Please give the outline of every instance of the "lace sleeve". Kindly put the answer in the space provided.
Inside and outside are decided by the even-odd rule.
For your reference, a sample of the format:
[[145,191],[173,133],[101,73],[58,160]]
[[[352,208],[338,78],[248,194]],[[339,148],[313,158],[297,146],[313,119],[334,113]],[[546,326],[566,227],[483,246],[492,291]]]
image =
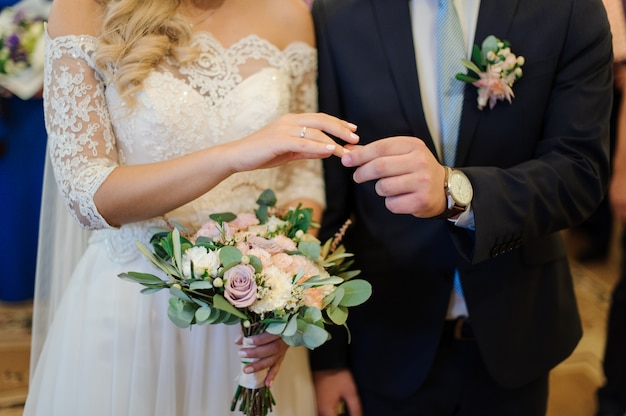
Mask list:
[[51,39],[47,36],[45,54],[44,102],[45,120],[49,144],[49,155],[52,163],[57,184],[71,215],[86,229],[111,228],[99,213],[94,203],[94,194],[118,163],[114,137],[104,95],[105,89],[101,74],[96,68],[93,58],[97,39],[87,36],[67,36]]
[[[317,112],[317,89],[316,85],[317,65],[317,55],[316,50],[305,44],[293,44],[286,50],[288,63],[292,77],[291,98],[290,112]],[[322,165],[320,160],[300,160],[282,166],[278,182],[275,190],[279,201],[290,201],[304,198],[313,200],[325,208],[324,186],[322,172]]]
[[291,73],[292,79],[291,112],[299,113],[302,112],[317,112],[317,88],[316,84],[317,72],[317,50],[307,45],[299,44],[292,44],[286,51],[287,58]]

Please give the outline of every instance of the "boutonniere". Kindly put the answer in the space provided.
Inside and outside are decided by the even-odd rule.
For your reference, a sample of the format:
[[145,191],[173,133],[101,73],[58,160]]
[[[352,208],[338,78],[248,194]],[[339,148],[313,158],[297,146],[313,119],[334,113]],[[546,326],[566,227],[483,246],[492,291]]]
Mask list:
[[475,44],[472,51],[472,60],[462,59],[462,64],[480,78],[476,78],[462,73],[456,74],[456,78],[462,81],[470,83],[478,87],[478,107],[481,111],[488,103],[490,108],[493,108],[498,100],[507,100],[510,104],[514,95],[512,86],[522,75],[522,67],[525,61],[524,56],[517,56],[511,51],[509,42],[501,40],[490,34],[482,43],[482,49]]

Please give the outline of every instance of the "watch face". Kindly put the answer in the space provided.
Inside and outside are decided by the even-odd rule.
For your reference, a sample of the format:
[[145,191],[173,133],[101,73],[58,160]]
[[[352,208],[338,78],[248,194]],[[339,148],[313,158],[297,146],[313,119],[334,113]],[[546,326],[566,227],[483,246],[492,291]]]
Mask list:
[[471,184],[468,178],[461,171],[452,170],[449,177],[449,186],[450,194],[456,203],[462,206],[466,206],[470,204],[473,196],[473,189]]

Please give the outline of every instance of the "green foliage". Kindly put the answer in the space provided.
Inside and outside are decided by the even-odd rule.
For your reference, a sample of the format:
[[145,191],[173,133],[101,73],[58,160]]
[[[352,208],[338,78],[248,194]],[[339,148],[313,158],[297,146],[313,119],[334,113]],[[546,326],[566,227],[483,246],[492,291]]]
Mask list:
[[277,199],[274,192],[269,189],[264,190],[256,201],[259,206],[255,213],[261,224],[267,223],[268,217],[269,208],[276,206]]
[[225,213],[219,213],[211,214],[210,213],[209,218],[215,221],[219,224],[221,225],[222,223],[227,222],[233,221],[237,217],[236,214],[228,212],[223,212]]

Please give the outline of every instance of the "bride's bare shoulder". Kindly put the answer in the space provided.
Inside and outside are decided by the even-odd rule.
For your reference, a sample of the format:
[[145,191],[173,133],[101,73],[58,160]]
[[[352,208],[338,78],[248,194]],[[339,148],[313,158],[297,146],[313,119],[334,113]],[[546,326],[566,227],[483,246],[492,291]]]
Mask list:
[[60,36],[73,35],[86,35],[97,36],[99,33],[104,13],[104,6],[97,0],[54,0],[52,4],[48,20],[47,28],[49,36],[53,38]]
[[282,48],[293,42],[303,42],[314,45],[314,35],[313,24],[309,9],[303,0],[260,0],[256,2],[256,7],[260,9],[257,15],[262,21],[259,22],[271,35],[276,45]]

